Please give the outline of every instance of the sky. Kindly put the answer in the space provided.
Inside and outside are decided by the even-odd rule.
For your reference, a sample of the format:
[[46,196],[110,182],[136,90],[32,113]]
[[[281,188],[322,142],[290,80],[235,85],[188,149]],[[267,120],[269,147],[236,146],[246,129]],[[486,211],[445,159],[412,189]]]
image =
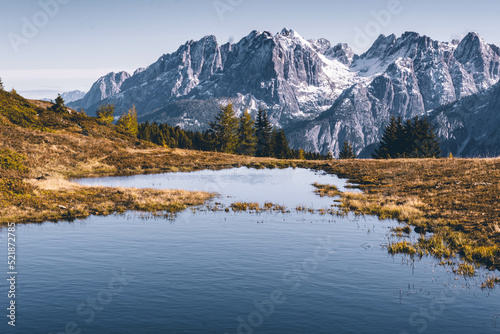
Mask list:
[[190,40],[197,40],[206,35],[215,35],[220,44],[230,41],[235,42],[255,30],[277,33],[285,27],[294,30],[307,39],[327,38],[333,43],[348,43],[357,54],[366,51],[379,34],[395,34],[399,36],[406,31],[414,31],[440,41],[448,41],[461,38],[470,31],[478,32],[488,43],[500,45],[499,19],[500,13],[500,1],[490,0],[463,1],[457,0],[341,0],[309,0],[305,1],[283,0],[35,0],[0,0],[2,4],[0,15],[0,77],[7,89],[15,88],[18,92],[29,98],[53,98],[59,93],[74,90],[88,91],[93,83],[101,76],[113,71],[126,70],[130,72],[153,63],[163,54],[174,52],[179,46]]

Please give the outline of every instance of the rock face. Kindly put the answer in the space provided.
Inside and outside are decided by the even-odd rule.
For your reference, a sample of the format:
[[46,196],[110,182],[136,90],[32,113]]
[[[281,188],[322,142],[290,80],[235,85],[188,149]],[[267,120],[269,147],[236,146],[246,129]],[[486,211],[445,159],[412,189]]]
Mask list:
[[500,156],[500,83],[498,83],[486,91],[465,98],[450,105],[444,106],[437,109],[430,114],[429,118],[432,123],[441,142],[443,154],[447,155],[451,152],[454,156],[473,157],[495,157]]
[[439,42],[412,32],[405,33],[401,37],[381,35],[367,52],[358,57],[346,44],[333,45],[325,39],[306,40],[293,30],[284,29],[278,34],[254,31],[237,43],[220,45],[214,36],[207,36],[198,41],[189,41],[173,53],[164,55],[147,68],[137,70],[132,77],[124,72],[117,74],[111,73],[99,79],[83,99],[68,105],[74,108],[82,107],[91,115],[101,103],[114,103],[118,114],[135,105],[141,121],[159,121],[193,130],[205,129],[221,103],[233,102],[238,112],[247,109],[254,113],[260,107],[266,108],[274,125],[284,128],[293,147],[324,153],[331,151],[337,156],[344,140],[351,140],[357,153],[368,155],[371,148],[379,140],[384,127],[392,115],[407,118],[426,114],[432,110],[486,90],[500,80],[500,48],[487,43],[474,33],[470,33],[461,41]]
[[94,114],[96,109],[101,103],[103,101],[121,92],[121,86],[131,75],[124,71],[117,73],[112,72],[98,79],[93,85],[87,94],[80,100],[67,104],[71,107],[76,106],[83,109],[91,114]]

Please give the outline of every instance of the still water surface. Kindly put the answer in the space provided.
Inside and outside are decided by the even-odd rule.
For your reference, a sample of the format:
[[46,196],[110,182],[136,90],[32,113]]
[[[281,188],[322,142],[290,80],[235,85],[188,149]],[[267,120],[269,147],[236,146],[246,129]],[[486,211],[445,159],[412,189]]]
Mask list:
[[[479,278],[457,278],[433,259],[425,258],[414,263],[400,256],[390,257],[383,248],[394,222],[368,217],[337,217],[294,212],[296,205],[329,209],[334,200],[315,196],[313,182],[335,184],[344,191],[345,182],[335,177],[301,169],[259,170],[241,169],[79,180],[81,184],[94,185],[148,187],[215,191],[222,195],[213,201],[229,204],[236,201],[271,202],[287,206],[293,213],[238,213],[185,211],[172,220],[161,218],[144,219],[143,215],[133,213],[68,222],[18,226],[18,292],[17,296],[18,314],[16,330],[8,326],[5,315],[0,325],[0,333],[330,333],[500,333],[500,296],[498,291],[481,291]],[[6,230],[0,230],[1,250],[6,248]],[[2,300],[6,300],[7,285],[2,283]]]

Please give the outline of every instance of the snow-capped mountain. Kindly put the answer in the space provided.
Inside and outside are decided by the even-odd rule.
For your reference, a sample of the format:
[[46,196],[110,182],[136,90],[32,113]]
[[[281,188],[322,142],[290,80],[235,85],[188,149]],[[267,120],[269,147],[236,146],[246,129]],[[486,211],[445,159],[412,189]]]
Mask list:
[[[284,29],[275,36],[268,32],[260,32],[254,31],[237,43],[220,45],[214,36],[207,36],[198,41],[189,41],[173,53],[164,55],[155,63],[146,68],[138,71],[120,85],[115,85],[115,81],[109,80],[110,74],[96,82],[84,99],[70,105],[74,107],[81,107],[91,113],[102,103],[114,103],[119,113],[135,105],[140,115],[155,113],[155,118],[162,117],[164,121],[169,121],[171,110],[177,110],[179,102],[185,106],[191,101],[199,109],[200,101],[207,101],[207,110],[193,110],[187,114],[185,122],[178,120],[179,125],[190,128],[204,127],[207,119],[197,119],[196,113],[215,112],[218,104],[230,100],[240,109],[249,109],[254,112],[261,106],[267,108],[274,123],[283,125],[296,120],[311,119],[317,116],[329,108],[344,89],[359,81],[349,67],[354,54],[346,44],[340,44],[332,47],[325,39],[307,41],[293,30]],[[201,125],[190,124],[191,117]],[[102,94],[111,90],[115,94]]]
[[369,157],[374,144],[378,142],[385,126],[392,115],[407,118],[426,115],[431,110],[485,90],[500,80],[500,52],[496,46],[487,44],[476,34],[470,33],[460,42],[445,43],[434,41],[427,37],[412,33],[406,33],[398,39],[394,36],[380,36],[371,48],[364,54],[354,58],[350,69],[357,72],[358,76],[369,78],[369,83],[357,83],[345,90],[330,109],[312,121],[293,125],[287,129],[293,146],[324,153],[330,151],[337,155],[344,141],[348,140],[352,142],[357,152],[364,157]]
[[66,92],[61,94],[61,96],[67,104],[81,99],[85,97],[86,94],[87,93],[79,90],[73,90],[75,91]]
[[285,129],[293,146],[324,153],[331,151],[337,155],[344,140],[352,141],[357,152],[368,152],[373,144],[379,141],[383,129],[391,115],[407,118],[426,114],[431,110],[485,90],[500,80],[500,51],[498,47],[488,44],[475,33],[470,33],[460,41],[439,42],[412,32],[405,33],[401,37],[381,35],[367,52],[358,57],[346,44],[333,45],[325,39],[306,40],[293,30],[285,29],[276,34],[254,31],[235,44],[227,43],[220,46],[214,36],[207,36],[198,41],[189,41],[173,53],[164,55],[146,69],[139,69],[131,76],[125,72],[109,74],[99,79],[83,99],[69,104],[74,108],[81,107],[91,114],[103,103],[114,103],[119,114],[135,104],[141,120],[159,121],[195,130],[205,129],[220,105],[232,101],[239,112],[247,108],[253,113],[260,107],[266,108],[273,123]]

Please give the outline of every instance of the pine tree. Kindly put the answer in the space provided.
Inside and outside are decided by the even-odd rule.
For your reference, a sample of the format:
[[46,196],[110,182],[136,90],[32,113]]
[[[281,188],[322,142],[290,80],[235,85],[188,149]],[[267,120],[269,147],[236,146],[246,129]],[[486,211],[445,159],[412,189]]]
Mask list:
[[103,104],[98,107],[98,108],[96,112],[97,118],[102,122],[106,124],[112,124],[114,117],[115,106],[112,104]]
[[193,144],[187,133],[179,128],[179,142],[178,147],[184,149],[192,149]]
[[215,151],[219,152],[230,153],[234,153],[237,147],[238,141],[237,133],[238,127],[238,120],[235,114],[232,103],[229,103],[226,107],[220,106],[220,112],[215,116],[215,121],[209,123],[210,128],[208,129],[213,136],[214,140],[214,146]]
[[440,145],[434,132],[431,126],[425,118],[423,119],[416,117],[414,119],[406,121],[403,126],[400,116],[398,119],[392,117],[389,124],[385,129],[380,146],[373,156],[374,158],[379,159],[412,158],[431,158],[439,157],[441,153]]
[[66,108],[64,100],[59,93],[58,96],[55,100],[55,104],[50,108],[51,110],[57,113],[63,113],[67,112],[67,108]]
[[273,157],[280,159],[286,159],[290,158],[291,152],[290,148],[289,147],[289,143],[286,137],[285,133],[283,129],[279,129],[274,131],[273,134],[272,146],[273,152]]
[[138,129],[137,112],[135,106],[134,106],[125,113],[121,115],[117,122],[117,125],[123,129],[131,135],[135,137],[138,133]]
[[355,153],[354,152],[353,146],[347,141],[345,141],[343,145],[342,149],[340,152],[339,159],[356,159],[357,157]]
[[257,138],[256,155],[258,157],[267,157],[271,156],[272,150],[272,134],[273,130],[268,118],[267,112],[263,109],[259,109],[255,126],[256,126],[256,134]]
[[297,156],[297,159],[302,160],[306,160],[306,155],[304,150],[303,149],[299,149]]
[[0,77],[0,90],[5,90],[5,88],[2,80]]
[[412,123],[413,135],[411,138],[413,147],[414,147],[412,151],[414,153],[409,157],[416,158],[437,158],[441,156],[441,150],[439,142],[435,133],[432,127],[426,118],[422,119],[416,117]]
[[392,116],[389,123],[385,128],[384,133],[381,140],[379,149],[375,151],[373,157],[376,159],[385,159],[398,158],[404,144],[400,142],[403,133],[403,129],[402,120],[400,116],[397,120],[394,116]]
[[256,137],[255,132],[254,123],[249,112],[245,110],[245,112],[241,115],[239,120],[238,137],[238,144],[237,153],[243,155],[252,156],[255,154],[256,142]]
[[139,139],[147,141],[152,142],[151,130],[152,126],[149,123],[149,121],[146,121],[146,123],[140,124],[138,128],[138,137]]

